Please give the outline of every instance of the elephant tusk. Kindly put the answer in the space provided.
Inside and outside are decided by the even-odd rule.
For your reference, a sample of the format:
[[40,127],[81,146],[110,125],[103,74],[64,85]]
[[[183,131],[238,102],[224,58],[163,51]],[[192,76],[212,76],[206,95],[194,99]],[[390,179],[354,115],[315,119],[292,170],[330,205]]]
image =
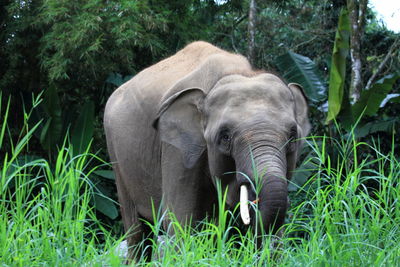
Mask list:
[[248,204],[248,191],[246,186],[244,185],[243,184],[240,188],[240,212],[242,220],[245,225],[249,225],[250,223],[250,218]]

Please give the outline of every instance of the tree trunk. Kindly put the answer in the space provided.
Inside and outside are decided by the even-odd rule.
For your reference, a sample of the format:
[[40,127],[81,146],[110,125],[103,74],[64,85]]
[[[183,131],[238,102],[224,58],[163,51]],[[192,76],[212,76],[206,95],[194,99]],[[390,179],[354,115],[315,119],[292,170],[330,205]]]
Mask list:
[[257,9],[255,0],[250,0],[249,14],[248,31],[248,58],[251,64],[254,65],[255,61],[255,43],[256,23],[257,18],[256,15],[256,9]]
[[362,66],[360,49],[361,45],[361,41],[364,29],[365,19],[365,14],[368,2],[368,0],[348,0],[348,8],[350,16],[351,28],[350,47],[351,63],[351,76],[350,93],[350,97],[353,103],[359,99],[363,84],[362,83]]

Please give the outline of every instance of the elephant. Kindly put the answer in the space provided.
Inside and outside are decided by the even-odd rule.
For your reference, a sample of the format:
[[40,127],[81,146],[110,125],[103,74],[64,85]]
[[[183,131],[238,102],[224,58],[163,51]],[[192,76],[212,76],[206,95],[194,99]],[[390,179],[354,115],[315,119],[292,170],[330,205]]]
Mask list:
[[[115,174],[119,202],[125,231],[130,233],[127,239],[130,248],[139,243],[150,232],[144,221],[153,222],[153,208],[172,212],[177,220],[184,225],[196,223],[213,214],[217,201],[217,183],[226,191],[226,205],[233,209],[240,202],[240,210],[244,225],[254,225],[253,211],[249,211],[248,202],[256,200],[264,232],[274,235],[283,224],[288,204],[288,182],[292,175],[303,139],[310,131],[307,99],[300,84],[291,83],[286,84],[283,79],[274,74],[261,70],[254,70],[245,56],[226,51],[204,41],[198,41],[189,44],[175,54],[145,69],[114,91],[107,102],[104,115],[104,125],[108,150]],[[255,171],[259,175],[260,192],[254,192]],[[169,222],[168,218],[163,223],[166,228]]]

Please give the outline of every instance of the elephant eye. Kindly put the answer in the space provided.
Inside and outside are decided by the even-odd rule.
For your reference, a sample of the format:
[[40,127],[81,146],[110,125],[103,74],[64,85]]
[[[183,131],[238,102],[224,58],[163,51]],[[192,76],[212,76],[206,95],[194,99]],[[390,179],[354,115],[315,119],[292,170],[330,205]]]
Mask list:
[[231,136],[228,130],[226,129],[225,129],[221,131],[219,135],[219,143],[225,145],[229,145],[229,144],[231,140]]
[[291,127],[290,132],[290,138],[291,140],[295,140],[296,139],[298,134],[297,131],[297,126],[295,125]]
[[297,128],[297,126],[292,126],[290,129],[289,140],[288,149],[289,151],[293,151],[295,149],[295,145],[298,137]]

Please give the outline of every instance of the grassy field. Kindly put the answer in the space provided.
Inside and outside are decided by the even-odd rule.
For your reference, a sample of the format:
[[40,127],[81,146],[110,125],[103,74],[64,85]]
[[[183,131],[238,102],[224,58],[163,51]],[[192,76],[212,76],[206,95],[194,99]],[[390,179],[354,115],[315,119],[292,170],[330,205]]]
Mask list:
[[[171,226],[175,228],[176,235],[153,240],[153,256],[151,262],[140,261],[135,265],[162,266],[393,266],[398,266],[400,262],[400,188],[398,184],[400,177],[400,166],[393,152],[381,155],[379,147],[357,142],[350,136],[343,136],[339,141],[323,137],[315,137],[308,140],[312,150],[313,175],[304,186],[292,195],[292,203],[283,237],[279,241],[279,248],[272,249],[271,242],[278,242],[265,235],[263,249],[257,249],[251,232],[240,236],[232,222],[236,218],[228,211],[222,211],[216,222],[204,222],[200,230],[184,228],[174,221]],[[118,239],[109,232],[96,217],[96,213],[89,203],[93,188],[88,177],[97,167],[90,163],[97,156],[87,153],[75,157],[67,144],[59,149],[55,165],[43,159],[29,157],[24,155],[35,127],[30,128],[25,124],[20,136],[1,160],[0,191],[0,266],[119,266],[123,264],[117,248],[123,238]],[[8,136],[5,122],[0,126],[0,150]],[[326,148],[328,143],[333,143],[339,152],[335,158],[329,157]],[[162,216],[154,212],[158,219],[156,224],[151,226],[156,234],[162,235],[161,226]],[[373,152],[364,159],[356,154],[365,148]],[[367,188],[370,183],[380,185],[375,189]],[[220,194],[220,206],[224,207],[223,194]],[[7,112],[0,117],[6,122]]]

